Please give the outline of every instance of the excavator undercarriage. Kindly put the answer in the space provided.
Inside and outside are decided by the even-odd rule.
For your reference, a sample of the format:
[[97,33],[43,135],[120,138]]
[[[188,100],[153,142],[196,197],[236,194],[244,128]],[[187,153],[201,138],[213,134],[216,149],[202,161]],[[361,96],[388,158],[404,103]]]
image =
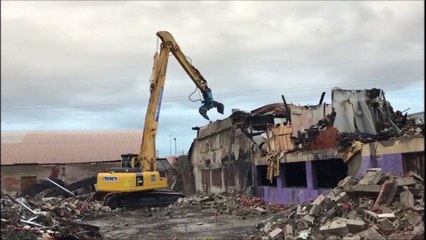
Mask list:
[[112,209],[125,207],[128,208],[135,208],[154,207],[167,206],[176,202],[179,198],[184,197],[184,194],[176,192],[169,190],[151,190],[149,191],[132,192],[124,193],[110,193],[106,195],[104,199],[106,204]]

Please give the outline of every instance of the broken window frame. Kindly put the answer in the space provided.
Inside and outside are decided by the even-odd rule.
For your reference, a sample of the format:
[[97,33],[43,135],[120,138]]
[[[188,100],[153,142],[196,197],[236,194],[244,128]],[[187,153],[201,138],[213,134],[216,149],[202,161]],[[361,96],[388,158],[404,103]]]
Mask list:
[[214,168],[216,169],[211,169],[211,185],[215,187],[218,187],[222,188],[222,168]]
[[403,176],[407,176],[410,171],[415,173],[419,175],[423,178],[425,177],[424,170],[425,170],[424,163],[424,153],[422,152],[408,152],[406,153],[402,153],[401,155],[402,159],[403,171]]
[[267,179],[267,165],[256,165],[256,182],[258,187],[277,187],[277,179],[278,178],[274,177],[272,183]]
[[[307,169],[305,160],[300,162],[281,163],[280,170],[282,188],[299,188],[306,189],[308,186],[307,174],[306,169]],[[304,180],[304,184],[293,184],[289,185],[288,177],[290,176],[289,171],[294,174],[295,170],[296,169],[289,169],[289,166],[294,167],[299,166],[303,168],[302,175]],[[295,174],[298,175],[300,174]]]
[[[336,187],[339,181],[343,179],[347,176],[348,170],[347,166],[342,159],[338,158],[332,158],[330,159],[316,160],[311,162],[312,175],[312,179],[313,189],[317,190],[326,189],[332,189]],[[329,183],[323,183],[320,185],[327,185],[329,186],[320,187],[319,184],[318,178],[323,179],[324,179],[324,176],[332,177],[336,177],[336,179],[335,180],[331,179],[328,180]],[[324,165],[324,169],[330,170],[330,174],[323,174],[320,176],[318,176],[318,170],[320,166],[320,165]],[[339,160],[343,169],[341,169],[342,173],[337,173],[338,170],[337,169],[339,162],[335,162]]]

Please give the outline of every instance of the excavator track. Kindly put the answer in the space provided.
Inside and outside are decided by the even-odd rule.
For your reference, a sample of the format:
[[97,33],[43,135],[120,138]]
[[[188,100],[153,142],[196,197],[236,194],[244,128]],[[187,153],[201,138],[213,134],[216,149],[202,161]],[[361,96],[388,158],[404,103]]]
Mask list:
[[154,207],[167,206],[176,202],[180,198],[185,196],[181,193],[168,190],[153,190],[151,191],[145,191],[125,193],[111,193],[105,196],[105,200],[106,204],[112,209],[119,208],[135,208]]

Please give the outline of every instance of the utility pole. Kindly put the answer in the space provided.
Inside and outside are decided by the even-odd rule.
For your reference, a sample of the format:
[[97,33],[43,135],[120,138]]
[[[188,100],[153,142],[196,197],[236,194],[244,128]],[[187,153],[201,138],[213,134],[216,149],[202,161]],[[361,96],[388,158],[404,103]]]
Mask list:
[[169,147],[170,153],[169,153],[171,157],[172,155],[172,135],[169,135],[169,137],[170,149]]
[[177,150],[176,137],[172,138],[174,139],[175,145],[175,157],[177,157],[177,152],[176,148]]

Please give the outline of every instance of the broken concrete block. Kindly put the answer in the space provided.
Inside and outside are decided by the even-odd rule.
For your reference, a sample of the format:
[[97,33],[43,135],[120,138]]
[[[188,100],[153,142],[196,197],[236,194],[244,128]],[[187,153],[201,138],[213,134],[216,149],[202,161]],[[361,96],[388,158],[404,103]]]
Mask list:
[[266,212],[266,210],[260,207],[256,207],[255,209],[258,213],[263,214],[267,213]]
[[414,207],[414,197],[412,193],[408,190],[406,190],[400,193],[400,201],[405,207],[412,208]]
[[386,233],[392,230],[393,229],[393,225],[391,221],[389,219],[385,218],[384,218],[382,219],[381,219],[377,221],[377,225],[379,229],[381,232]]
[[370,228],[366,230],[357,234],[360,236],[364,239],[370,239],[379,240],[383,240],[387,239],[385,238],[373,228]]
[[381,190],[382,186],[378,185],[356,185],[352,187],[352,191],[354,192],[361,193],[379,193]]
[[394,219],[396,216],[392,213],[384,213],[380,214],[377,214],[377,217],[380,219],[385,218]]
[[424,224],[422,223],[420,224],[414,228],[412,232],[413,240],[419,240],[424,239]]
[[269,233],[269,237],[271,237],[273,239],[279,238],[277,237],[282,234],[283,230],[281,228],[277,228],[275,229],[271,232]]
[[269,232],[270,231],[272,227],[272,223],[271,222],[267,222],[264,227],[263,230],[265,232]]
[[340,194],[341,192],[342,194],[342,189],[341,189],[337,187],[333,189],[327,194],[327,196],[326,197],[331,199]]
[[364,221],[360,220],[349,219],[345,219],[346,224],[350,233],[357,233],[362,231],[366,229],[366,223]]
[[348,228],[345,222],[340,220],[335,220],[337,221],[334,221],[329,224],[324,225],[320,227],[319,232],[326,235],[337,235],[342,237],[343,236],[347,235],[349,232]]
[[333,202],[339,203],[343,203],[349,200],[349,197],[346,192],[342,192],[336,196],[332,198],[331,198]]
[[408,221],[412,226],[416,226],[421,222],[422,218],[423,217],[419,214],[415,212],[411,212],[407,214]]
[[361,240],[361,236],[357,235],[349,235],[349,234],[345,236],[341,239],[344,240]]
[[325,199],[326,198],[325,196],[321,194],[322,195],[317,196],[316,199],[311,203],[314,205],[316,205],[321,206],[321,205]]
[[412,177],[405,177],[403,178],[397,178],[396,181],[397,185],[400,186],[407,186],[414,185],[418,182]]
[[364,220],[370,223],[371,223],[375,224],[378,220],[378,217],[376,213],[368,210],[364,210]]
[[382,204],[387,204],[391,203],[394,197],[398,187],[396,182],[395,181],[387,180],[382,184],[381,190],[375,202],[373,207],[373,211],[376,210],[378,210]]
[[341,188],[345,191],[351,191],[351,187],[355,184],[355,181],[353,177],[349,176],[346,177],[342,180],[339,182],[337,186],[340,188]]
[[309,214],[313,216],[318,216],[321,210],[321,209],[318,205],[314,204],[313,206],[312,204],[311,210],[310,208]]
[[202,198],[198,201],[201,203],[211,200],[213,199],[209,196],[206,196]]
[[284,237],[285,239],[289,239],[294,237],[293,227],[289,224],[286,224],[284,228]]
[[369,170],[368,168],[366,174],[359,180],[358,185],[374,185],[378,183],[383,177],[383,173],[381,169],[379,168],[370,168]]

